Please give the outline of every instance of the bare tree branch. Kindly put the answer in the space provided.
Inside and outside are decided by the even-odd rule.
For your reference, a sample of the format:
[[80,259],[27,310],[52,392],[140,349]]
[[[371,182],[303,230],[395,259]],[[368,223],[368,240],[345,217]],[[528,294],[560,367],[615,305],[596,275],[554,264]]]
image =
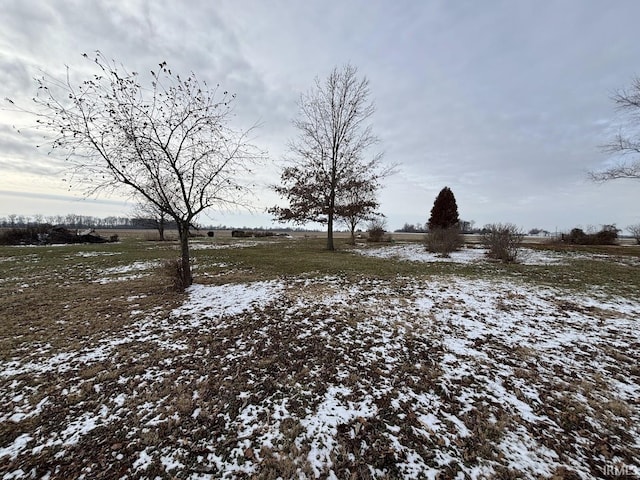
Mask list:
[[632,129],[637,129],[635,134],[620,130],[610,143],[603,145],[603,151],[618,157],[613,165],[601,170],[588,172],[590,179],[595,182],[604,182],[617,179],[640,179],[640,158],[635,158],[628,160],[621,158],[630,155],[635,156],[640,154],[640,133],[637,128],[640,124],[640,77],[633,79],[631,88],[618,91],[612,98],[618,111],[622,112],[628,119]]
[[632,163],[620,163],[606,169],[605,170],[588,172],[590,179],[595,182],[604,182],[612,180],[625,178],[630,179],[640,179],[640,161],[636,161]]

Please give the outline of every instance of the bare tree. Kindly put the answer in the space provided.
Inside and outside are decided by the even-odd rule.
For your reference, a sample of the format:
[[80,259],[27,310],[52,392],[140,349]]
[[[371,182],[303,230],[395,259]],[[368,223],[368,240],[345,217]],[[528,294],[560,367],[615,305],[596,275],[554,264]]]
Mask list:
[[165,241],[165,228],[167,224],[168,217],[167,213],[160,208],[155,204],[143,200],[138,203],[133,213],[134,217],[142,219],[147,223],[158,231],[160,241]]
[[630,232],[632,237],[636,240],[637,244],[640,245],[640,224],[636,224],[634,225],[628,226],[626,229]]
[[[640,99],[640,76],[633,80],[631,88],[618,91],[612,98],[618,110],[627,117],[630,129],[620,130],[611,142],[603,147],[606,152],[618,156],[618,160],[611,166],[603,170],[589,172],[590,179],[600,182],[623,178],[640,179],[640,158],[636,156],[640,154]],[[637,157],[625,161],[624,156],[631,155]]]
[[301,96],[298,103],[299,115],[294,124],[298,131],[297,138],[289,142],[289,149],[293,157],[290,161],[291,165],[283,169],[280,185],[274,187],[275,191],[289,202],[289,207],[274,207],[268,210],[280,221],[292,221],[296,223],[319,222],[327,225],[327,249],[334,250],[333,229],[335,221],[341,218],[352,218],[357,214],[365,215],[374,207],[372,201],[383,177],[391,173],[391,168],[381,168],[381,153],[374,154],[367,160],[364,155],[380,140],[372,132],[372,127],[366,123],[375,111],[373,103],[369,101],[369,81],[365,78],[358,78],[356,68],[347,64],[342,70],[335,68],[323,83],[316,77],[314,88]]
[[143,86],[138,73],[130,72],[97,52],[92,60],[98,72],[77,86],[72,84],[68,68],[66,78],[60,79],[45,74],[37,80],[39,88],[35,103],[38,124],[53,136],[52,146],[65,152],[76,174],[91,193],[106,189],[123,189],[138,199],[142,199],[173,219],[178,226],[181,247],[182,283],[185,287],[192,283],[189,246],[189,228],[195,217],[208,208],[234,208],[246,205],[246,195],[249,191],[250,166],[261,156],[247,141],[248,132],[236,131],[230,127],[231,104],[235,96],[199,81],[193,72],[185,78],[173,73],[163,61],[151,75],[149,85]]

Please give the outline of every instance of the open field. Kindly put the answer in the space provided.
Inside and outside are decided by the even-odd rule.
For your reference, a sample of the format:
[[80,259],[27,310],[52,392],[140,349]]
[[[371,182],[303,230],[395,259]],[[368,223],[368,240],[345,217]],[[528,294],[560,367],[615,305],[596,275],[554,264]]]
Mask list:
[[[107,239],[113,235],[117,235],[122,239],[158,240],[158,232],[153,229],[97,229],[95,233]],[[419,242],[423,241],[425,233],[388,232],[394,241],[409,242]],[[293,232],[284,230],[280,232],[289,235],[297,239],[321,239],[326,238],[326,231],[311,231]],[[524,243],[530,245],[542,245],[551,243],[556,235],[555,233],[550,236],[525,236],[523,239]],[[476,234],[463,234],[464,240],[467,244],[482,244],[482,235]],[[217,240],[228,240],[232,238],[232,230],[213,230]],[[636,240],[627,236],[622,236],[617,239],[618,245],[625,246],[633,246],[637,244]],[[175,240],[179,237],[177,230],[166,230],[165,235],[167,240]],[[344,240],[350,238],[350,232],[338,231],[334,233],[335,238]],[[197,232],[198,236],[203,237],[207,235],[208,229],[204,228]],[[11,228],[0,227],[0,235]],[[362,232],[362,236],[365,240],[368,233]]]
[[0,478],[114,478],[265,479],[472,478],[631,478],[640,472],[640,248],[635,246],[562,249],[530,245],[518,266],[487,262],[481,249],[467,248],[448,259],[435,258],[415,242],[340,247],[337,253],[324,252],[322,238],[262,239],[201,238],[193,242],[195,284],[183,294],[173,292],[161,269],[162,261],[178,255],[178,244],[146,241],[134,235],[114,244],[0,248]]

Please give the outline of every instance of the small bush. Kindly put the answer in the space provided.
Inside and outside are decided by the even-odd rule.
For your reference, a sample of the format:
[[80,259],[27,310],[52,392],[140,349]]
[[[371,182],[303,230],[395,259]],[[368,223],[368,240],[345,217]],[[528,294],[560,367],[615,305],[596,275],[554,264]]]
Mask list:
[[505,224],[493,224],[485,227],[486,231],[483,235],[483,243],[489,251],[488,254],[489,257],[507,263],[513,263],[517,262],[520,249],[524,235],[518,227],[512,224],[507,223]]
[[458,227],[453,227],[449,228],[434,228],[425,235],[425,240],[427,251],[438,254],[443,257],[449,257],[451,253],[460,249],[463,244],[462,236]]
[[368,240],[371,242],[382,242],[384,238],[385,230],[381,228],[380,228],[375,227],[368,231],[369,237],[368,235]]
[[391,242],[391,235],[386,235],[386,222],[380,219],[376,219],[369,222],[367,229],[369,242]]
[[640,224],[635,224],[637,225],[632,225],[627,227],[627,229],[631,234],[631,236],[635,239],[637,244],[640,245]]
[[165,260],[161,266],[161,271],[165,277],[169,278],[172,282],[173,286],[176,291],[183,291],[189,286],[184,283],[184,277],[183,272],[182,262],[180,258],[176,259]]
[[573,228],[568,235],[563,235],[563,239],[566,243],[575,244],[586,244],[587,235],[582,229],[578,228]]
[[251,232],[246,232],[242,230],[233,230],[231,234],[233,236],[231,237],[242,238],[246,238],[253,237],[253,233]]

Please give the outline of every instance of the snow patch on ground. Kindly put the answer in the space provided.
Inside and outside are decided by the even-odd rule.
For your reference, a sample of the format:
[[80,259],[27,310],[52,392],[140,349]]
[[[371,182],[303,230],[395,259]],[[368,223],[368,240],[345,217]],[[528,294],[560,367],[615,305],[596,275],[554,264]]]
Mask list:
[[101,270],[101,274],[108,275],[125,274],[133,272],[137,272],[151,269],[156,268],[160,265],[160,261],[137,261],[130,264],[121,266],[108,268]]
[[76,253],[75,256],[85,258],[97,257],[102,256],[111,256],[120,255],[123,253],[121,252],[116,252],[96,251],[83,251]]
[[322,402],[317,406],[316,410],[300,420],[300,424],[306,429],[305,433],[296,440],[300,449],[303,443],[311,446],[307,458],[312,467],[314,474],[317,478],[328,469],[329,476],[335,475],[331,469],[333,465],[331,455],[338,444],[336,440],[337,429],[339,425],[348,424],[357,419],[365,419],[373,416],[378,412],[371,397],[366,398],[359,402],[348,401],[344,399],[352,393],[350,389],[343,386],[329,386]]
[[107,268],[99,271],[100,278],[93,280],[94,283],[105,284],[116,282],[128,281],[134,279],[141,278],[149,274],[144,272],[156,268],[162,263],[158,261],[138,261],[127,265],[116,267]]
[[255,282],[247,284],[203,285],[191,285],[187,291],[189,298],[181,307],[173,310],[172,314],[177,317],[189,317],[193,320],[198,321],[220,318],[226,316],[239,314],[251,308],[261,308],[278,297],[284,290],[284,284],[280,281],[270,281],[266,282]]
[[[416,243],[406,243],[380,247],[369,247],[354,249],[353,251],[361,255],[378,258],[427,263],[434,262],[462,263],[465,264],[486,261],[488,249],[483,248],[465,247],[458,251],[452,252],[449,257],[443,257],[427,251],[424,245]],[[559,253],[522,248],[520,252],[519,261],[526,265],[537,265],[558,264],[566,261],[566,257]]]
[[214,243],[196,242],[192,242],[189,249],[196,250],[209,250],[230,249],[247,248],[254,247],[263,243],[268,243],[270,242],[247,241],[240,241],[232,243]]

